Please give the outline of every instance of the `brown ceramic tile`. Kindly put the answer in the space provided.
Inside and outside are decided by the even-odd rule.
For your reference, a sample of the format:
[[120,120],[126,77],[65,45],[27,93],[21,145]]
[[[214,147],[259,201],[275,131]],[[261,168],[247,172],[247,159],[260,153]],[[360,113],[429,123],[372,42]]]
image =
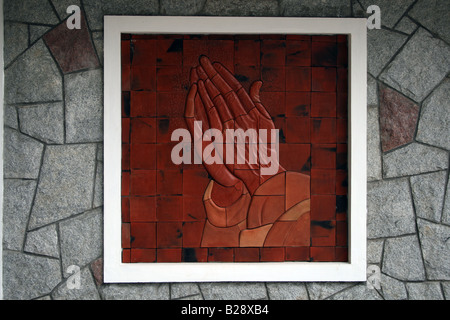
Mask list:
[[130,141],[130,119],[128,118],[122,118],[122,143],[129,143]]
[[311,171],[311,194],[335,194],[336,174],[335,170],[323,169],[314,169],[314,167]]
[[178,248],[182,247],[182,222],[158,222],[156,225],[156,234],[157,248]]
[[131,248],[145,248],[147,249],[152,248],[156,248],[156,223],[131,223]]
[[181,195],[183,192],[183,172],[179,169],[177,170],[158,170],[157,175],[157,194],[164,195]]
[[156,249],[143,249],[137,248],[135,249],[131,249],[131,262],[134,263],[146,263],[155,262],[156,260]]
[[311,226],[311,245],[316,247],[321,246],[336,246],[336,221],[312,221]]
[[234,259],[234,249],[232,248],[209,248],[208,257],[208,262],[232,262]]
[[170,143],[156,144],[157,162],[157,170],[175,169],[179,169],[179,165],[174,164],[171,158],[171,153],[174,146],[178,144],[178,142],[174,142]]
[[182,249],[182,261],[185,262],[207,262],[208,260],[208,248],[186,248],[186,247]]
[[121,68],[121,74],[122,72],[121,81],[121,87],[122,91],[130,91],[131,89],[131,65],[122,65]]
[[336,213],[336,197],[333,195],[311,195],[311,219],[314,220],[319,221],[334,220]]
[[330,118],[316,118],[311,120],[311,143],[317,143],[328,144],[337,142],[336,131],[336,119]]
[[195,221],[191,222],[183,222],[182,226],[183,238],[182,243],[183,247],[193,247],[193,248],[202,246],[201,245],[201,240],[205,223],[204,221]]
[[198,196],[183,196],[183,221],[201,220],[206,218],[206,214],[202,198]]
[[310,257],[309,256],[309,250],[310,250],[309,246],[305,246],[307,247],[286,247],[286,261],[309,261]]
[[121,64],[124,65],[130,65],[131,63],[131,43],[129,39],[127,40],[122,39],[121,42]]
[[311,261],[318,262],[326,262],[335,261],[335,247],[311,247],[310,250]]
[[131,169],[140,169],[147,170],[156,169],[156,144],[131,144],[130,147],[130,165]]
[[130,170],[130,145],[128,144],[122,144],[122,170]]
[[156,222],[156,199],[153,195],[152,197],[129,197],[130,207],[130,220],[133,222]]
[[285,238],[284,245],[288,247],[291,246],[308,246],[311,244],[310,239],[310,214],[306,213],[299,217],[297,221],[291,222],[292,226]]
[[308,143],[310,140],[310,119],[307,117],[296,117],[292,116],[286,118],[286,132],[285,134],[287,143]]
[[348,242],[348,226],[347,221],[337,221],[336,224],[336,245],[339,246],[347,246]]
[[183,217],[183,200],[181,194],[176,196],[157,196],[156,201],[156,217],[158,221],[182,221]]
[[131,143],[135,144],[156,143],[156,118],[131,118]]
[[156,116],[156,93],[148,91],[131,91],[130,102],[130,113],[131,117],[152,117]]
[[310,144],[280,144],[280,162],[285,169],[299,172],[303,172],[308,173],[311,169],[310,157],[311,153],[311,148]]
[[124,196],[128,196],[130,193],[130,173],[128,172],[122,172],[121,187],[121,195]]
[[131,261],[131,249],[123,249],[122,252],[122,263],[130,263]]
[[309,92],[311,89],[311,68],[307,67],[286,67],[286,91],[296,91]]
[[131,242],[131,240],[130,223],[122,223],[121,230],[122,248],[130,248]]
[[272,261],[276,262],[277,261],[282,262],[280,261],[285,261],[285,248],[273,248],[268,247],[264,248],[260,248],[260,261]]
[[152,195],[156,193],[156,170],[135,170],[131,172],[130,181],[130,195],[139,196],[145,196]]
[[202,168],[202,169],[183,170],[183,195],[188,196],[197,196],[202,197],[206,188],[210,181],[207,171]]
[[235,256],[234,261],[237,262],[258,262],[260,258],[259,255],[259,248],[235,248]]
[[179,249],[157,249],[157,262],[181,262],[182,260],[182,250],[178,248]]
[[311,153],[311,162],[312,168],[317,169],[336,169],[336,156],[337,148],[336,144],[312,144]]
[[121,199],[121,208],[122,218],[122,222],[130,222],[130,203],[129,198],[123,197]]

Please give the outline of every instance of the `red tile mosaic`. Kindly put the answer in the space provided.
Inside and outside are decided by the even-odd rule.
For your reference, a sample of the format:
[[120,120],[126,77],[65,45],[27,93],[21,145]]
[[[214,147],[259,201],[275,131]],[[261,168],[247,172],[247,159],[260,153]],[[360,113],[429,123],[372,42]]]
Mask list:
[[[196,262],[324,261],[348,261],[347,220],[347,143],[348,56],[347,37],[294,35],[195,35],[132,35],[122,37],[122,257],[123,263]],[[192,130],[190,116],[203,120],[203,130],[220,125],[224,128],[245,128],[253,125],[246,113],[260,115],[256,128],[280,129],[279,159],[281,167],[276,175],[264,176],[259,172],[261,164],[231,164],[215,165],[187,163],[176,164],[171,160],[172,149],[180,143],[171,139],[175,129]],[[190,114],[188,97],[194,83],[198,84]],[[192,142],[184,142],[188,148],[180,153],[194,150]]]

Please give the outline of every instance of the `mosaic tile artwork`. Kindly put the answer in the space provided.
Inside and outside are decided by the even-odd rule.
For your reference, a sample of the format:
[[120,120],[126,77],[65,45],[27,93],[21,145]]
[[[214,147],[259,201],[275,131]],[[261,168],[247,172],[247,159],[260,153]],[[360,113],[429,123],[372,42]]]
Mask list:
[[[347,127],[348,57],[347,36],[271,35],[122,35],[122,261],[126,263],[155,262],[223,262],[316,261],[348,261],[347,218]],[[198,164],[194,159],[212,145],[212,141],[195,144],[195,121],[202,121],[201,135],[208,129],[218,129],[220,133],[228,129],[279,129],[279,168],[271,175],[262,175],[263,162],[210,163],[203,157]],[[181,152],[187,152],[191,163],[176,164],[172,160],[172,152],[180,143],[180,139],[172,139],[172,132],[184,128],[193,138]],[[245,151],[253,150],[250,143],[245,143]]]

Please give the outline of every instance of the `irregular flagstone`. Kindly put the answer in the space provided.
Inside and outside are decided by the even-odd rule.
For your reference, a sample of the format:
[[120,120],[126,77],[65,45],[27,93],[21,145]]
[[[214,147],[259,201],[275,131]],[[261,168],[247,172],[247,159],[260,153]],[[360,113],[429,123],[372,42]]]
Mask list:
[[[100,297],[92,275],[88,267],[86,267],[81,269],[79,274],[80,286],[79,288],[73,288],[71,287],[73,279],[70,277],[65,281],[63,281],[51,295],[54,300],[100,300]],[[79,276],[77,275],[71,275],[74,276]]]
[[36,104],[17,107],[20,121],[20,128],[22,132],[34,137],[37,139],[50,144],[60,144],[64,143],[64,106],[62,102],[56,102],[52,103]]
[[18,129],[18,116],[17,111],[15,106],[7,105],[5,105],[4,108],[4,125],[14,129]]
[[304,283],[267,283],[267,287],[269,299],[274,300],[309,300],[308,294]]
[[443,223],[450,224],[450,183],[447,183],[446,197],[445,200],[442,216],[442,221]]
[[36,140],[24,135],[13,129],[5,128],[4,131],[4,178],[11,178],[37,179],[41,162],[44,145]]
[[383,168],[384,176],[388,178],[391,177],[395,177],[411,175],[442,170],[448,168],[448,153],[444,150],[416,143],[412,143],[404,147],[395,150],[383,156]]
[[103,260],[104,259],[100,258],[92,262],[90,266],[93,274],[93,276],[97,285],[99,285],[103,284]]
[[396,26],[395,29],[409,35],[413,33],[417,28],[418,27],[411,19],[406,16],[402,18]]
[[267,299],[266,289],[263,283],[200,283],[199,285],[202,292],[205,300],[246,300]]
[[61,276],[60,263],[57,259],[21,253],[7,250],[3,252],[3,298],[6,300],[27,300],[39,297],[50,293],[53,289],[61,280]]
[[50,50],[64,73],[78,71],[84,69],[95,68],[99,66],[99,62],[89,32],[84,15],[80,15],[80,29],[69,29],[65,21],[45,35],[44,39]]
[[406,281],[421,281],[425,280],[425,272],[420,250],[420,246],[416,234],[402,237],[386,239],[382,267],[382,272],[396,279]]
[[405,300],[409,297],[408,296],[405,285],[404,283],[386,275],[382,273],[380,281],[382,293],[385,300]]
[[55,62],[51,56],[49,51],[41,39],[39,40],[12,63],[5,71],[5,102],[10,104],[15,103],[27,103],[49,101],[62,101],[62,78]]
[[91,30],[102,30],[103,28],[103,14],[102,1],[100,0],[83,0],[83,6],[86,14],[86,18],[88,22],[89,26]]
[[161,8],[160,9],[160,14],[175,15],[181,16],[186,15],[193,15],[198,14],[205,4],[206,0],[186,0],[182,2],[175,0],[161,0],[160,3]]
[[4,24],[4,44],[5,42],[4,51],[4,65],[7,66],[11,61],[28,48],[28,25],[20,23],[15,23],[6,21]]
[[30,39],[30,43],[32,43],[39,39],[40,38],[47,32],[52,28],[47,26],[33,25],[29,25]]
[[450,47],[441,40],[434,38],[429,32],[422,28],[419,28],[397,56],[380,75],[380,79],[392,87],[398,90],[416,102],[420,102],[432,91],[434,87],[440,83],[450,70]]
[[103,71],[99,69],[94,70],[69,74],[65,76],[65,85],[66,127],[66,140],[68,143],[91,142],[95,142],[102,141],[103,137]]
[[52,3],[60,18],[61,19],[63,20],[64,19],[70,15],[72,15],[72,13],[67,13],[67,8],[72,5],[76,5],[80,7],[80,0],[51,0]]
[[25,233],[36,186],[36,182],[32,180],[26,180],[4,179],[4,193],[3,216],[3,249],[21,250],[24,242]]
[[194,283],[173,283],[171,286],[171,299],[178,299],[186,297],[191,297],[199,295],[201,296],[200,288],[199,288],[198,284]]
[[380,180],[382,177],[382,170],[381,157],[380,142],[378,108],[372,107],[367,110],[367,170],[367,181]]
[[58,234],[57,233],[56,226],[57,225],[53,224],[27,233],[24,249],[25,252],[33,253],[50,257],[59,258]]
[[102,209],[95,209],[64,221],[60,222],[60,236],[61,256],[63,272],[65,276],[69,276],[71,274],[67,272],[67,268],[72,265],[75,265],[81,268],[99,257],[102,253],[102,239],[103,241],[102,231],[103,227],[102,222]]
[[382,253],[384,244],[384,240],[382,239],[379,239],[375,240],[368,240],[367,243],[367,263],[377,264],[381,262]]
[[33,229],[85,211],[91,208],[93,192],[93,180],[95,168],[96,145],[91,144],[89,145],[74,145],[48,146],[45,153],[42,168],[41,176],[39,182],[36,196],[30,219],[29,229]]
[[323,0],[319,1],[313,0],[281,0],[280,3],[280,14],[287,16],[293,16],[324,17],[348,17],[351,15],[351,11],[350,2],[345,0]]
[[277,1],[266,0],[256,1],[255,2],[239,0],[208,0],[205,5],[202,12],[206,15],[233,16],[274,16],[278,14],[278,5]]
[[59,21],[50,4],[48,0],[24,0],[20,1],[14,0],[5,0],[3,9],[4,13],[4,19],[7,20],[18,21],[30,23],[43,24],[48,24],[53,25],[58,23]]
[[413,283],[406,283],[406,287],[409,295],[409,300],[444,300],[444,298],[440,286],[439,282],[421,282],[417,283],[411,282]]
[[419,113],[419,106],[409,99],[403,96],[397,92],[385,86],[381,86],[380,91],[380,127],[381,135],[382,151],[385,152],[411,142],[413,140]]
[[382,300],[382,298],[375,289],[369,289],[366,284],[358,284],[342,291],[330,297],[328,300]]
[[318,282],[312,283],[306,283],[309,294],[311,300],[323,300],[351,286],[351,283],[339,282],[330,282],[324,283]]
[[99,207],[103,205],[103,187],[104,183],[103,174],[103,163],[99,161],[97,164],[95,182],[94,198],[94,202],[93,203],[94,207]]
[[170,291],[169,284],[108,284],[104,285],[100,288],[103,299],[108,300],[169,300]]
[[367,104],[369,107],[374,106],[378,106],[378,87],[376,79],[374,78],[369,74],[367,76]]
[[403,14],[415,0],[398,0],[394,1],[390,0],[377,0],[376,2],[369,0],[361,0],[360,2],[362,6],[365,10],[365,12],[370,5],[375,5],[379,6],[381,15],[381,21],[382,25],[392,28],[396,24]]
[[422,252],[428,279],[433,280],[450,280],[450,267],[449,263],[450,259],[450,227],[443,225],[430,222],[422,219],[417,219],[420,241],[422,248]]
[[368,30],[367,35],[368,63],[367,65],[369,73],[376,77],[377,77],[394,55],[401,47],[405,42],[407,40],[407,36],[390,30],[384,29],[374,29],[372,30]]
[[367,199],[367,205],[368,209],[367,216],[367,226],[368,238],[392,237],[415,232],[415,226],[414,213],[411,196],[409,190],[408,179],[396,179],[391,180],[372,182],[368,184]]
[[439,87],[435,89],[433,93],[423,102],[422,110],[417,133],[417,140],[423,142],[450,150],[450,91],[450,79],[446,79]]
[[423,218],[439,222],[441,221],[441,216],[445,193],[445,188],[447,173],[446,171],[436,172],[427,174],[419,175],[411,177],[411,187],[417,216]]
[[450,23],[449,25],[450,17],[449,4],[448,0],[419,0],[410,11],[409,15],[418,21],[424,26],[428,29],[437,34],[444,40],[450,43]]

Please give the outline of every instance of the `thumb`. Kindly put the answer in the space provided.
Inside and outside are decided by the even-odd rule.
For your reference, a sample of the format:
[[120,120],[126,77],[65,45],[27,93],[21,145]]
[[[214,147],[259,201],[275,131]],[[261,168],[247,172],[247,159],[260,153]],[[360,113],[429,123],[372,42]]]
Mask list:
[[252,100],[255,105],[260,113],[265,117],[269,119],[271,119],[271,117],[261,102],[260,97],[260,92],[263,82],[258,80],[258,81],[253,82],[251,86],[249,91],[251,100]]

